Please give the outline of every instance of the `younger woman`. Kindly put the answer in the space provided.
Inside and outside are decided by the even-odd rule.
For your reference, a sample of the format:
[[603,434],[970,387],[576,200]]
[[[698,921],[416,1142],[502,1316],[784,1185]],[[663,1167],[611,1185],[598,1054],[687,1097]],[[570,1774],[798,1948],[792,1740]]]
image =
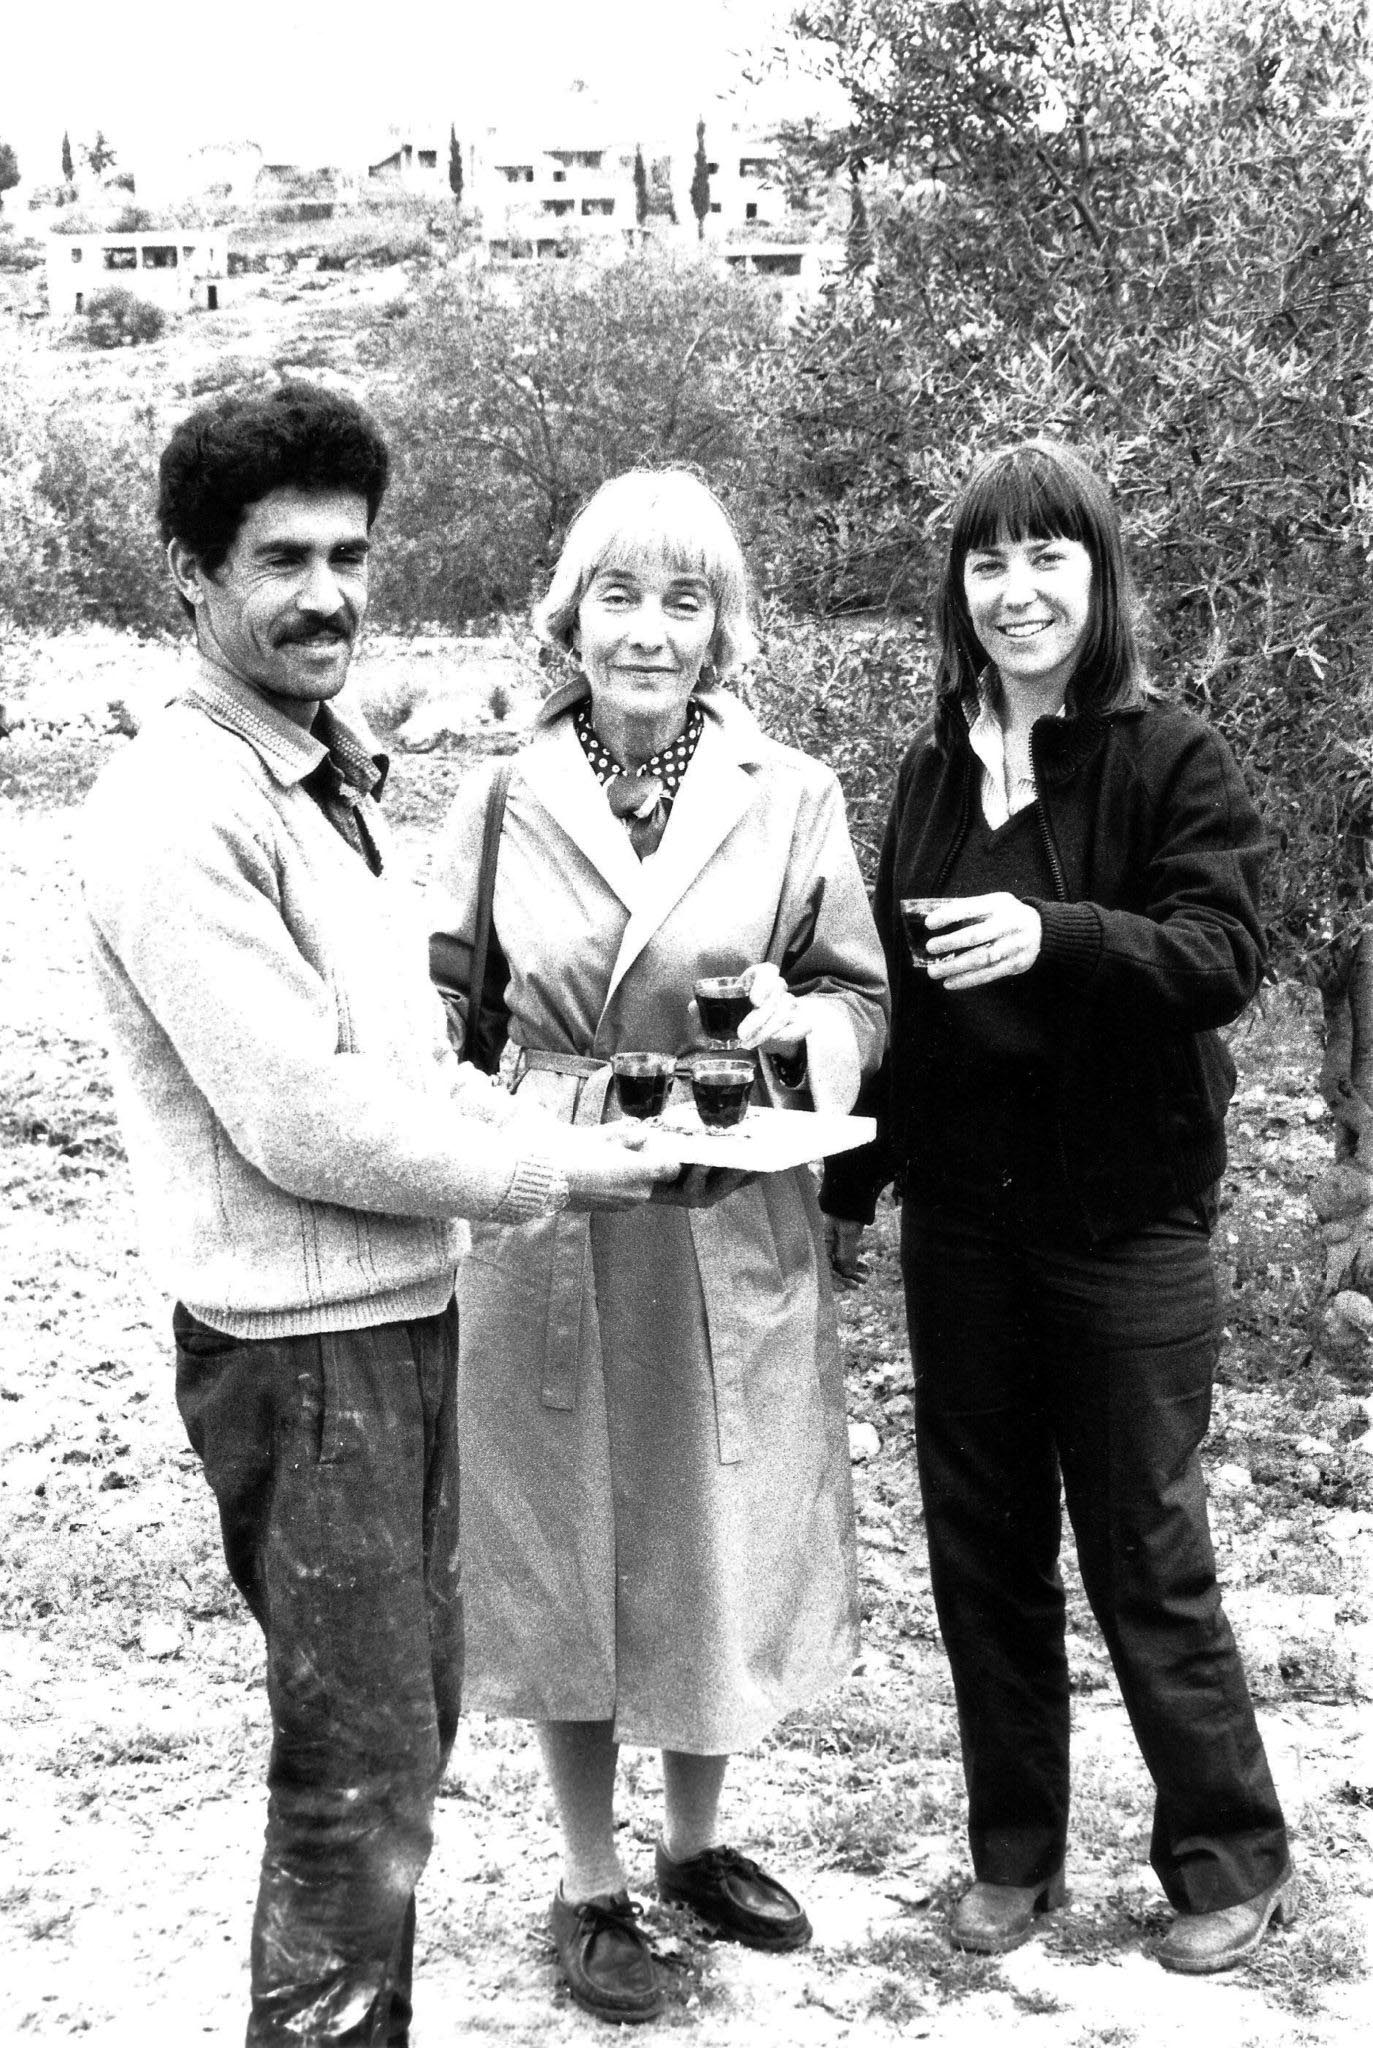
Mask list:
[[[958,1698],[975,1882],[954,1914],[954,1941],[996,1953],[1025,1940],[1038,1913],[1063,1903],[1068,1815],[1069,1692],[1059,1560],[1061,1486],[1087,1591],[1156,1790],[1151,1860],[1178,1917],[1157,1953],[1166,1967],[1196,1974],[1224,1968],[1250,1952],[1295,1900],[1286,1834],[1232,1634],[1220,1606],[1198,1450],[1208,1424],[1220,1318],[1209,1242],[1235,1069],[1217,1033],[1254,995],[1265,958],[1258,895],[1263,831],[1227,747],[1201,720],[1143,691],[1118,519],[1103,484],[1066,446],[1035,440],[983,460],[957,501],[938,603],[937,707],[904,758],[879,869],[875,909],[892,976],[894,1010],[878,1152],[835,1160],[823,1193],[837,1268],[854,1270],[858,1229],[887,1179],[903,1181],[902,1256],[916,1384],[917,1447],[936,1605]],[[932,897],[928,966],[913,961],[900,905]]]

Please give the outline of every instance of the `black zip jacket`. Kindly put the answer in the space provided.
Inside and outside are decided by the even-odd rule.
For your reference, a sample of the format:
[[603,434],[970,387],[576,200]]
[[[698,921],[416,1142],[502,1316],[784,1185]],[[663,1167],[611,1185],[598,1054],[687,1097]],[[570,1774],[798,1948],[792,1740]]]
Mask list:
[[[1215,1028],[1235,1020],[1256,991],[1266,960],[1258,897],[1265,836],[1231,752],[1217,733],[1191,713],[1150,700],[1136,709],[1037,722],[1030,738],[1039,820],[1055,897],[1032,902],[1043,922],[1042,951],[1032,970],[1062,1025],[1052,1044],[1055,1212],[1071,1217],[1073,1235],[1093,1244],[1130,1232],[1211,1187],[1226,1165],[1224,1123],[1236,1069]],[[976,814],[982,773],[960,705],[946,701],[917,733],[902,762],[879,865],[874,907],[892,981],[893,1019],[888,1057],[859,1105],[880,1118],[877,1144],[829,1162],[820,1203],[830,1214],[871,1222],[877,1196],[891,1179],[921,1180],[919,1146],[928,1106],[948,1082],[922,1047],[929,1004],[946,997],[909,960],[898,907],[902,896],[937,895]]]

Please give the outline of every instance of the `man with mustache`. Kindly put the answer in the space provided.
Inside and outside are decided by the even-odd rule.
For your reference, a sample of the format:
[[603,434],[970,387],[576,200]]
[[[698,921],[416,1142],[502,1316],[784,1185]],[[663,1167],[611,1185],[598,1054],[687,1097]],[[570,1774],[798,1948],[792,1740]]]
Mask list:
[[174,1301],[178,1408],[218,1501],[228,1568],[265,1633],[272,1732],[267,1833],[251,1953],[250,2048],[407,2043],[416,1882],[431,1846],[433,1800],[456,1729],[461,1673],[453,1283],[464,1215],[514,1223],[561,1209],[631,1207],[678,1166],[639,1126],[573,1131],[524,1108],[453,1057],[428,972],[426,932],[392,870],[378,802],[387,763],[336,709],[367,604],[371,530],[388,480],[387,448],[367,413],[339,393],[294,384],[201,408],[176,428],[161,460],[159,519],[171,573],[197,639],[190,684],[103,772],[84,816],[84,888],[146,1258]]

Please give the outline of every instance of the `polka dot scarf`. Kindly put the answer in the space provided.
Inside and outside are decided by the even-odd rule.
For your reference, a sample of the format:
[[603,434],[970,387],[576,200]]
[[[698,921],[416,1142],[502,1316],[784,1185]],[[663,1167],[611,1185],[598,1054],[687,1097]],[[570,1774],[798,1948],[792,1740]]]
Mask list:
[[593,730],[591,704],[585,700],[574,714],[574,729],[594,775],[606,790],[612,813],[623,821],[635,851],[641,859],[656,850],[666,826],[667,818],[703,730],[704,720],[700,705],[693,699],[688,702],[684,732],[635,771],[623,768]]

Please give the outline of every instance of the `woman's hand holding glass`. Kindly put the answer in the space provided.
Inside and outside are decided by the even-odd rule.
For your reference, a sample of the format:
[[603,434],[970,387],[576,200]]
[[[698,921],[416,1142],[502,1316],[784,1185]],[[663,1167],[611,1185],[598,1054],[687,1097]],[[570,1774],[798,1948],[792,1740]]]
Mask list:
[[751,1007],[739,1027],[739,1043],[744,1049],[786,1055],[796,1051],[807,1035],[808,1027],[804,1000],[793,995],[778,968],[770,963],[758,963],[745,971]]
[[926,913],[930,977],[953,991],[972,989],[1027,972],[1036,962],[1042,945],[1042,921],[1033,907],[1005,891],[976,897],[950,899]]
[[[809,1032],[804,1000],[793,996],[778,968],[770,963],[754,963],[734,979],[734,986],[745,985],[750,1006],[728,1041],[748,1051],[765,1051],[784,1055],[796,1051]],[[694,997],[688,1008],[688,1023],[695,1037],[716,1043],[702,1018],[700,1003]]]

